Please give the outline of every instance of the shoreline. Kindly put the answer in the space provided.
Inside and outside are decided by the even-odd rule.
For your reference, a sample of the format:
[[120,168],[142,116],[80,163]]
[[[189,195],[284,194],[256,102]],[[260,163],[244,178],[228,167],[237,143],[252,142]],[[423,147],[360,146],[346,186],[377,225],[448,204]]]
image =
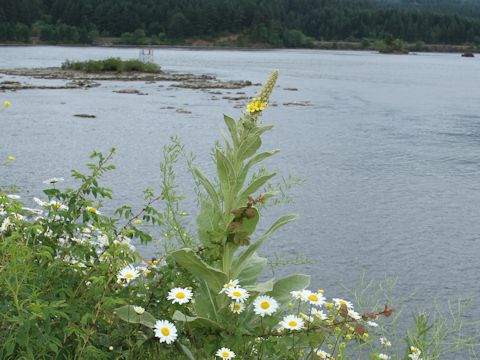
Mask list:
[[[0,43],[0,47],[88,47],[111,48],[142,48],[165,49],[202,50],[207,50],[258,51],[297,50],[314,50],[366,51],[380,52],[372,47],[362,47],[361,42],[345,42],[339,41],[337,42],[317,42],[315,47],[296,47],[296,48],[263,46],[265,44],[260,44],[247,47],[232,46],[206,45],[205,44],[199,45],[169,45],[130,45],[103,43],[85,44],[60,44],[38,43]],[[472,45],[425,44],[422,49],[416,50],[411,49],[410,53],[422,52],[431,53],[462,53],[467,52],[480,54],[480,48],[472,48]],[[389,54],[397,55],[395,53],[384,53]],[[413,46],[415,44],[408,44]]]

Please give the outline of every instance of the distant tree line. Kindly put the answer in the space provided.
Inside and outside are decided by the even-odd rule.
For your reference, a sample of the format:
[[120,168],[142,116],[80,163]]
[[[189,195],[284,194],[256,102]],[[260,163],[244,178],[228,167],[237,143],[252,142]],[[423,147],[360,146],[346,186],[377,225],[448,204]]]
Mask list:
[[[304,47],[313,46],[313,40],[338,41],[342,40],[359,41],[366,38],[370,39],[399,38],[409,42],[418,42],[446,44],[480,43],[480,4],[473,1],[419,0],[251,0],[0,0],[0,41],[29,42],[33,36],[45,42],[58,43],[92,43],[97,36],[120,38],[121,43],[138,44],[180,43],[185,38],[213,39],[227,34],[240,34],[240,45],[255,43],[269,44],[273,46]],[[470,9],[470,13],[465,13],[465,8]]]

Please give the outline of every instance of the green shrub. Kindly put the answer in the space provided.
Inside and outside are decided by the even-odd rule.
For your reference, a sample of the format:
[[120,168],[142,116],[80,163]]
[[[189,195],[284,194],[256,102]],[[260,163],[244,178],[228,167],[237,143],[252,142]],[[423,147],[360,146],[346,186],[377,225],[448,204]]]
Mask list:
[[65,61],[62,65],[62,69],[82,71],[93,73],[106,72],[119,72],[117,73],[136,71],[134,72],[153,73],[160,73],[160,66],[154,63],[144,63],[139,60],[122,60],[118,58],[109,58],[104,60],[75,61]]

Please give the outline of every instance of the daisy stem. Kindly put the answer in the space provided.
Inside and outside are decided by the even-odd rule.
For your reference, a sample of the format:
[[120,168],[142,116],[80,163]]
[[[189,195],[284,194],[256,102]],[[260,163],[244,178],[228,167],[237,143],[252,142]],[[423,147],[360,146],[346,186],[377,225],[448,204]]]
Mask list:
[[292,332],[292,348],[295,359],[297,358],[296,354],[295,343],[295,332]]

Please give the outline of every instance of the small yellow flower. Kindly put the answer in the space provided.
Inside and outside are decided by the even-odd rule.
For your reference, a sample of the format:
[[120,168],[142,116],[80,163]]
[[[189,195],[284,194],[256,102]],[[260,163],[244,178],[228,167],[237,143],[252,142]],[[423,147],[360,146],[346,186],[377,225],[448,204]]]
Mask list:
[[350,334],[348,334],[345,336],[347,340],[351,340],[352,339],[352,335]]
[[251,113],[255,113],[263,111],[267,106],[267,102],[264,101],[254,100],[248,104],[247,107],[247,112]]
[[327,308],[331,308],[335,305],[332,303],[328,303],[328,302],[324,304]]
[[15,157],[13,156],[9,156],[8,159],[10,161],[14,161],[15,159]]
[[364,333],[363,336],[366,340],[369,336],[369,334],[368,333]]
[[11,102],[9,101],[4,101],[4,106],[7,108],[11,106]]
[[142,220],[140,219],[135,219],[133,222],[138,225],[142,223]]

